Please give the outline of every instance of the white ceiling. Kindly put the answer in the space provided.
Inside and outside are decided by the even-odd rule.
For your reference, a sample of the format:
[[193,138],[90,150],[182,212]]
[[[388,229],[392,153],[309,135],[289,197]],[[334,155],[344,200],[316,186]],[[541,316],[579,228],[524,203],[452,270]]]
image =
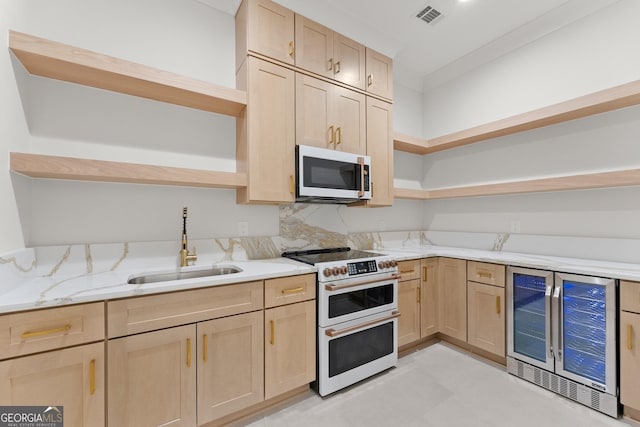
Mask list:
[[[290,9],[394,58],[394,78],[396,82],[418,90],[436,86],[449,79],[465,73],[482,64],[573,22],[619,0],[371,0],[274,0]],[[233,15],[241,0],[197,0]],[[416,18],[416,14],[427,6],[432,6],[443,15],[429,25]]]

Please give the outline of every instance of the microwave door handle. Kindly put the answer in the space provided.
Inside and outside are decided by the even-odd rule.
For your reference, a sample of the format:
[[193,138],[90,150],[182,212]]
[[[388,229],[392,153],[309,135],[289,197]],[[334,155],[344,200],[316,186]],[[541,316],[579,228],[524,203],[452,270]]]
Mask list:
[[554,354],[557,362],[562,362],[562,351],[561,347],[562,345],[561,334],[561,309],[562,311],[560,302],[561,292],[562,291],[561,286],[556,285],[554,289],[553,298],[553,313],[552,317],[553,327],[553,333],[552,331],[553,339]]
[[360,189],[358,193],[358,198],[360,198],[364,197],[365,192],[364,183],[365,172],[364,163],[364,158],[362,157],[357,157],[357,162],[360,166]]

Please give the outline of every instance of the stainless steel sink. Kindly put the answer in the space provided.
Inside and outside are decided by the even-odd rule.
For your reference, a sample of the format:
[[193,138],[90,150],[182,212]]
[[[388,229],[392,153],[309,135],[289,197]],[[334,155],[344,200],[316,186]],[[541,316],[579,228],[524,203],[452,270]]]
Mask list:
[[127,284],[142,284],[169,281],[190,279],[204,277],[224,275],[239,273],[243,270],[235,266],[222,266],[203,269],[184,271],[175,271],[163,273],[158,273],[133,276],[128,280]]

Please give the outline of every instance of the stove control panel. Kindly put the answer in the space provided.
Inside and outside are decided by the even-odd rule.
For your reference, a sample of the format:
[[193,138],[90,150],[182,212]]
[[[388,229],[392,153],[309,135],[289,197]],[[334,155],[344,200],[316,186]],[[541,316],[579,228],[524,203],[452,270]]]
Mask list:
[[382,260],[372,259],[345,263],[334,263],[319,270],[319,275],[326,280],[331,280],[342,279],[362,275],[388,272],[392,272],[397,269],[397,261],[388,259]]

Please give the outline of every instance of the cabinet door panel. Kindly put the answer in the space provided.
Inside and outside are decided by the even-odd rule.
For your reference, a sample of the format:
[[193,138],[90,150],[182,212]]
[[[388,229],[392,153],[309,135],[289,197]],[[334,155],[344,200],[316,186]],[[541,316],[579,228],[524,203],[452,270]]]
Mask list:
[[332,101],[333,91],[333,85],[329,83],[301,74],[296,74],[296,144],[315,146],[321,148],[331,149],[334,148],[334,139],[335,127],[331,121],[332,119],[330,110]]
[[365,86],[365,47],[355,41],[334,32],[334,78],[339,81],[348,85],[364,90]]
[[438,269],[439,289],[438,289],[440,308],[440,323],[441,333],[466,342],[467,338],[467,300],[466,277],[466,261],[457,259],[445,258],[440,258]]
[[250,0],[249,5],[248,30],[249,34],[248,41],[248,49],[265,55],[289,64],[294,64],[293,44],[294,40],[294,25],[295,21],[294,12],[269,0]]
[[367,86],[367,92],[381,96],[388,99],[393,99],[392,59],[385,56],[371,49],[367,48],[366,51],[366,64]]
[[622,311],[620,314],[620,395],[621,403],[640,411],[640,314],[631,313]]
[[198,424],[202,424],[240,410],[262,401],[264,397],[263,322],[263,312],[259,311],[200,323],[197,325],[198,343]]
[[314,300],[265,310],[265,400],[309,383],[315,379],[316,335],[316,302]]
[[421,337],[423,338],[434,334],[439,331],[438,306],[438,259],[427,259],[421,261],[422,272],[421,285]]
[[468,343],[472,345],[497,355],[501,357],[505,357],[505,313],[504,288],[472,282],[468,282]]
[[71,426],[104,426],[104,395],[105,391],[104,370],[104,346],[102,342],[68,349],[54,351],[0,362],[0,406],[18,405],[31,406],[64,406],[64,424]]
[[329,78],[333,78],[333,31],[323,26],[300,15],[296,14],[295,18],[296,52],[296,66],[301,68]]
[[366,97],[361,94],[338,86],[334,86],[333,109],[333,118],[332,122],[336,124],[336,140],[334,146],[336,150],[365,155],[367,152],[366,117]]
[[[108,344],[108,361],[109,395],[108,416],[109,425],[114,427],[133,426],[137,427],[152,426],[196,426],[196,358],[195,325],[187,325],[143,334],[110,340]],[[189,342],[191,346],[190,352],[188,346]]]
[[400,347],[420,339],[420,279],[414,279],[412,280],[398,282],[398,308],[401,314],[398,320],[398,346]]
[[370,206],[391,206],[394,200],[393,191],[393,176],[394,172],[392,128],[393,124],[391,104],[367,97],[367,153],[371,158],[372,166],[372,174],[371,178],[372,186],[372,198],[369,203]]

